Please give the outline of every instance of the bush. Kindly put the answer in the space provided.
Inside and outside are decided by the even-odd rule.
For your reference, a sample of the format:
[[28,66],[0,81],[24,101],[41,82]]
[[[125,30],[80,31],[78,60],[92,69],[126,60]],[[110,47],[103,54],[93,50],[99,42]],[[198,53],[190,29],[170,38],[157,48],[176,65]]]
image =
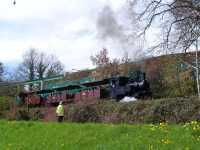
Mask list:
[[0,96],[0,111],[2,111],[10,109],[11,102],[11,98],[6,96]]
[[194,120],[200,121],[200,102],[195,98],[173,98],[169,99],[164,99],[149,101],[140,101],[125,103],[120,103],[109,101],[104,101],[93,104],[75,105],[77,104],[70,105],[68,110],[66,112],[66,120],[76,122],[91,122],[114,123],[130,123],[128,124],[137,123],[158,123],[162,122],[177,123],[184,123],[189,121]]
[[21,108],[17,110],[14,115],[15,120],[26,120],[27,121],[31,119],[31,116],[27,109],[23,108]]
[[[80,123],[89,122],[115,123],[127,123],[131,124],[138,123],[158,123],[162,122],[177,123],[184,123],[189,121],[194,120],[200,121],[200,104],[199,100],[195,97],[191,97],[189,98],[172,98],[155,100],[147,101],[149,100],[143,101],[139,100],[134,102],[124,103],[117,102],[111,101],[102,101],[104,100],[99,101],[94,104],[71,104],[66,106],[65,113],[65,120],[72,122],[82,122]],[[47,114],[49,108],[32,108],[28,111],[24,108],[18,108],[14,114],[10,112],[10,116],[6,117],[9,119],[22,120],[40,120],[44,119],[45,114]],[[8,111],[3,111],[5,112],[0,113],[0,117],[4,116]],[[55,113],[54,108],[51,108],[53,111],[49,111],[54,115]],[[54,116],[52,117],[54,120]]]
[[35,109],[33,112],[32,110],[30,114],[31,116],[31,120],[35,121],[42,120],[44,117],[44,113],[42,113],[41,109]]
[[70,107],[69,108],[69,109],[66,115],[67,116],[66,119],[73,122],[82,122],[80,123],[89,122],[99,122],[99,116],[96,109],[91,105],[92,104],[88,105],[80,104],[82,105],[77,105]]
[[14,109],[11,111],[6,111],[0,112],[0,119],[16,120],[20,121],[21,120],[29,121],[30,120],[36,121],[41,120],[44,118],[44,113],[43,109],[37,108],[33,109],[29,109],[29,111],[27,108],[23,107],[18,107],[18,109],[17,107],[15,111]]
[[119,104],[116,102],[107,101],[103,101],[99,103],[96,106],[96,108],[98,112],[101,122],[108,123],[118,123],[119,121],[119,117],[118,113],[119,109]]
[[4,117],[3,111],[2,113],[0,110],[0,119],[3,119]]

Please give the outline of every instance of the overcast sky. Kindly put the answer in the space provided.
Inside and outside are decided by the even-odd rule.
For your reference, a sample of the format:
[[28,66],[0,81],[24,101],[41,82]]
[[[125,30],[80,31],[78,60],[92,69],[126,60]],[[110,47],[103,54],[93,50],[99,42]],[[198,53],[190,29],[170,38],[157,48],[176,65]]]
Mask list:
[[[90,56],[93,55],[103,47],[109,48],[109,53],[112,58],[122,56],[125,50],[128,50],[124,43],[123,32],[125,31],[121,31],[121,24],[126,22],[125,16],[126,16],[124,9],[126,0],[16,0],[16,6],[13,5],[13,0],[0,0],[0,61],[10,66],[15,66],[22,61],[23,53],[30,48],[34,48],[47,53],[56,55],[59,59],[64,64],[67,71],[74,69],[80,69],[91,68],[92,64],[90,60]],[[116,37],[120,37],[116,40],[112,40]],[[106,23],[103,21],[109,21]],[[119,44],[121,41],[123,44]]]

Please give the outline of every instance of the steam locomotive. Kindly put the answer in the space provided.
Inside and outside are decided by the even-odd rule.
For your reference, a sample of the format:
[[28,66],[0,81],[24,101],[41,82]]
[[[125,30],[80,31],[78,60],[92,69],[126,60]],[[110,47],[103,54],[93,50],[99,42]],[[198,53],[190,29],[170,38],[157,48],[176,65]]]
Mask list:
[[119,101],[126,96],[131,96],[135,97],[139,99],[143,99],[146,97],[151,97],[151,93],[150,86],[148,82],[145,77],[145,73],[141,72],[139,72],[132,76],[128,77],[124,76],[113,77],[104,79],[103,80],[95,81],[91,79],[84,79],[77,81],[70,81],[59,83],[55,83],[48,86],[45,89],[31,92],[21,92],[18,97],[18,103],[26,104],[31,105],[46,105],[48,104],[53,105],[58,103],[61,101],[68,103],[86,102],[103,99],[108,98],[114,99],[117,101]]

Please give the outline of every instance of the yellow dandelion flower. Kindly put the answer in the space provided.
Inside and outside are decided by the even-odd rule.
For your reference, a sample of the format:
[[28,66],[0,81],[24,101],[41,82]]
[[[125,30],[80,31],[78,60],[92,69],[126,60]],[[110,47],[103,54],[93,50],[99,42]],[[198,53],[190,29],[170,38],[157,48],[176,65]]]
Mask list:
[[160,141],[164,144],[171,144],[173,142],[171,140],[167,139],[163,139]]
[[190,150],[190,148],[188,147],[186,147],[185,150]]

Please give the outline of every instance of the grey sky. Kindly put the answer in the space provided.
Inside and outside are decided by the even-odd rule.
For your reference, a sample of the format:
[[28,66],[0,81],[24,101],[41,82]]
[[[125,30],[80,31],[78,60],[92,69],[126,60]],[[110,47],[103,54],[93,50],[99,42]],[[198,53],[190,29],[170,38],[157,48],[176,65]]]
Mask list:
[[[104,47],[108,48],[111,57],[120,57],[130,46],[125,41],[126,36],[124,30],[123,25],[128,23],[126,19],[126,14],[123,14],[125,9],[124,7],[126,0],[51,0],[16,0],[17,4],[12,6],[12,0],[0,0],[0,61],[7,64],[15,65],[21,61],[23,52],[32,47],[50,54],[55,54],[62,62],[65,66],[67,71],[74,69],[83,69],[93,67],[89,57]],[[111,25],[110,23],[102,24],[102,21],[112,21]],[[110,8],[108,12],[105,11],[106,8]],[[101,16],[106,14],[107,18],[103,17]],[[110,25],[110,28],[105,27]]]

